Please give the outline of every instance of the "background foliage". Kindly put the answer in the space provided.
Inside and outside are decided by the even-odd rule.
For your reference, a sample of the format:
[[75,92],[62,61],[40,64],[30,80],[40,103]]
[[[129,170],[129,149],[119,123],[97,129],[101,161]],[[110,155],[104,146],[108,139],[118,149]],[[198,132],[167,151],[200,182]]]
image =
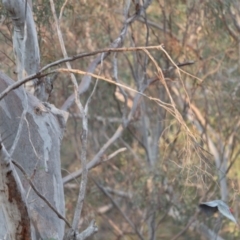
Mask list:
[[[96,217],[100,232],[93,239],[138,239],[137,235],[110,200],[94,183],[91,178],[96,179],[105,189],[146,238],[151,239],[149,228],[155,225],[154,230],[157,239],[170,239],[183,229],[195,213],[199,201],[221,198],[218,173],[211,150],[206,140],[206,135],[214,142],[222,160],[229,146],[227,176],[229,204],[234,210],[235,217],[239,216],[239,133],[238,129],[240,100],[239,83],[240,58],[239,53],[240,46],[238,22],[240,18],[237,1],[194,1],[158,0],[152,2],[144,16],[130,25],[123,47],[162,45],[176,64],[194,62],[181,68],[192,75],[179,73],[169,59],[161,50],[150,51],[163,71],[168,86],[178,109],[192,134],[187,133],[185,128],[170,113],[148,98],[142,98],[133,119],[120,138],[110,146],[102,158],[103,162],[108,155],[122,147],[128,149],[91,170],[81,226],[87,226],[92,217]],[[68,0],[61,21],[61,28],[69,56],[108,47],[119,34],[123,26],[123,12],[125,1],[102,1]],[[100,81],[90,104],[89,121],[88,159],[91,160],[107,140],[111,137],[122,120],[122,113],[130,111],[135,93],[126,90],[128,98],[126,107],[115,85]],[[41,65],[43,66],[62,57],[48,1],[33,1],[33,9],[38,33],[41,52]],[[156,77],[156,68],[142,51],[117,53],[118,77],[120,82],[138,90],[139,82]],[[62,159],[63,176],[78,169],[80,161],[79,147],[81,130],[81,119],[73,105],[70,110],[70,117],[63,142],[61,153]],[[0,69],[15,79],[14,69],[15,65],[12,49],[10,20],[1,7],[0,43]],[[58,77],[54,84],[54,90],[49,101],[59,108],[74,90],[69,77],[65,74]],[[67,217],[72,217],[77,196],[79,178],[65,185]],[[146,90],[146,95],[171,103],[161,80],[156,80]],[[226,239],[239,239],[239,230],[227,220],[223,220],[219,234]],[[205,121],[200,132],[195,121],[189,118],[187,97],[198,110]],[[112,53],[95,72],[113,79],[113,53]],[[72,62],[72,68],[85,70],[94,57],[90,57]],[[208,218],[201,214],[196,218],[212,229],[216,229],[216,217]],[[191,227],[178,239],[204,239]],[[64,2],[64,0],[55,1],[58,15]],[[94,80],[89,91],[81,96],[83,102],[88,97],[94,85]],[[134,14],[136,6],[132,0],[129,14]],[[234,141],[228,146],[229,137],[234,133]],[[76,76],[80,84],[82,75]]]

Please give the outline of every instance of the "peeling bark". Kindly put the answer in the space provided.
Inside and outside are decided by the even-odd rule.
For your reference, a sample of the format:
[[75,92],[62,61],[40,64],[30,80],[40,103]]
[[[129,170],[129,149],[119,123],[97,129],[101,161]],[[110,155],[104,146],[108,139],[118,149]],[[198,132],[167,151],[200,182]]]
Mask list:
[[[51,110],[51,106],[47,107],[40,102],[37,98],[28,93],[22,87],[9,93],[4,99],[0,101],[0,133],[3,134],[4,141],[7,151],[12,152],[11,158],[22,166],[36,187],[60,213],[64,216],[65,206],[62,179],[61,174],[60,151],[60,144],[64,129],[59,123],[59,118],[61,118],[61,123],[65,125],[66,116],[62,115],[60,109],[57,113]],[[17,173],[19,177],[25,193],[24,195],[32,224],[32,228],[31,232],[35,236],[31,239],[47,239],[51,238],[58,239],[62,239],[64,234],[64,223],[31,188],[28,181],[24,175],[17,169]],[[11,79],[0,73],[0,93],[9,85],[13,83]],[[9,219],[5,219],[3,213],[0,213],[0,223],[4,222],[5,225],[10,224]],[[0,239],[4,239],[4,234],[0,231]],[[14,198],[14,191],[9,201]],[[1,184],[0,188],[4,189]]]
[[10,239],[14,240],[23,239],[29,240],[32,239],[31,234],[31,225],[27,207],[26,203],[25,192],[22,186],[21,182],[8,154],[4,146],[0,143],[0,197],[0,218],[1,220],[0,239]]

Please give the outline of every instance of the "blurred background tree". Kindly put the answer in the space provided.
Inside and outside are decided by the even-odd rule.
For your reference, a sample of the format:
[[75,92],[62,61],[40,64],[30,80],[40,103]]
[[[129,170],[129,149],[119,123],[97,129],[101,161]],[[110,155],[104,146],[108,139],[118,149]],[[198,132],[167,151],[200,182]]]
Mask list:
[[[226,219],[210,218],[197,212],[198,202],[213,199],[221,199],[227,201],[234,210],[234,216],[238,218],[240,208],[239,201],[240,168],[239,153],[239,110],[240,90],[239,86],[240,58],[240,6],[237,0],[225,1],[177,0],[158,0],[152,2],[138,18],[130,24],[123,42],[122,47],[154,46],[162,44],[169,57],[161,50],[150,50],[151,54],[164,74],[166,85],[159,78],[156,67],[143,51],[112,53],[97,67],[95,73],[113,79],[138,91],[146,83],[150,83],[144,93],[151,98],[142,97],[131,120],[119,138],[111,144],[101,156],[100,164],[91,169],[81,225],[85,227],[94,216],[97,220],[99,231],[92,239],[216,239],[210,237],[208,230],[216,232],[224,239],[239,239],[240,233],[238,228]],[[55,3],[58,16],[62,12],[60,24],[69,56],[109,47],[118,36],[124,26],[125,19],[143,7],[145,1],[110,1],[60,0]],[[89,108],[89,133],[87,157],[89,162],[93,159],[106,142],[110,139],[132,108],[136,93],[100,80]],[[79,170],[80,155],[78,147],[80,143],[81,125],[81,116],[77,114],[76,107],[72,106],[68,109],[70,116],[62,147],[62,172],[65,183],[66,207],[68,217],[72,217],[77,196],[79,178],[71,180],[66,178],[70,173]],[[62,57],[57,35],[54,27],[49,1],[45,0],[33,1],[33,13],[36,21],[43,66]],[[12,50],[11,29],[8,17],[1,7],[0,39],[1,43],[0,56],[1,62],[0,69],[15,79],[14,68],[15,64]],[[73,91],[69,75],[61,74],[55,82],[50,102],[60,108]],[[95,57],[89,57],[71,62],[74,69],[86,70]],[[82,102],[86,101],[95,84],[94,80],[87,92],[81,95]],[[170,105],[174,103],[179,115],[173,114]],[[130,4],[128,15],[124,17],[124,9]],[[77,79],[80,85],[82,76],[78,74]],[[117,153],[109,161],[108,157],[113,153]],[[176,68],[176,63],[183,72]],[[159,101],[152,101],[153,97]],[[166,104],[160,104],[160,100]]]

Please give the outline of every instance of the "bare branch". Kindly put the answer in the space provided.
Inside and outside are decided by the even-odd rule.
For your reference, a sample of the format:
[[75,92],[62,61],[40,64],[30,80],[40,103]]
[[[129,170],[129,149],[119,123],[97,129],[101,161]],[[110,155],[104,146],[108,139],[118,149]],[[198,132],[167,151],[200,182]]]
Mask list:
[[[86,165],[87,161],[86,159],[87,145],[88,122],[87,115],[87,104],[84,109],[80,101],[78,91],[78,86],[77,81],[73,73],[70,73],[71,79],[74,86],[74,96],[75,102],[79,110],[82,115],[82,132],[83,130],[81,137],[82,142],[81,151],[81,157],[82,169],[83,169],[81,182],[79,192],[77,203],[75,211],[73,220],[72,225],[73,230],[76,231],[78,228],[79,220],[80,220],[83,203],[85,196],[87,181],[88,170]],[[56,15],[55,8],[53,0],[50,0],[50,2],[52,13],[54,18],[60,44],[64,57],[67,58],[67,53],[63,39],[58,20]],[[69,62],[66,62],[67,67],[70,71],[71,70],[71,66]]]
[[71,228],[71,225],[70,224],[64,216],[59,213],[45,197],[40,193],[31,180],[31,179],[27,174],[20,164],[19,164],[15,161],[12,160],[12,162],[23,174],[29,183],[32,188],[35,192],[49,207],[50,208],[52,209],[55,214],[67,224],[67,226]]
[[129,193],[122,191],[113,189],[109,187],[105,187],[104,189],[108,192],[112,194],[116,195],[120,197],[129,198],[131,199],[132,198],[132,194],[130,193]]
[[100,185],[97,181],[92,178],[91,178],[99,189],[109,198],[113,205],[114,205],[124,218],[129,224],[133,229],[141,240],[144,240],[144,238],[142,234],[140,232],[135,225],[121,209],[120,207],[111,196],[105,189],[105,188]]
[[[159,48],[159,46],[151,46],[150,47],[146,47],[126,48],[117,48],[119,49],[112,48],[108,48],[89,53],[85,53],[77,55],[73,57],[67,57],[63,59],[56,61],[47,65],[41,69],[37,72],[25,78],[14,83],[6,88],[0,95],[0,100],[4,97],[11,91],[15,89],[29,81],[36,78],[41,78],[50,74],[56,73],[58,71],[53,71],[49,73],[45,74],[42,73],[51,67],[58,65],[61,63],[64,63],[88,56],[97,55],[95,54],[104,53],[117,52],[132,51],[136,51],[146,49],[152,50],[156,49],[155,50]],[[94,76],[90,73],[87,75],[92,76]],[[81,94],[81,93],[82,92],[78,93]],[[100,60],[101,62],[101,57]]]
[[[123,121],[124,126],[127,118],[127,103],[128,97],[126,93],[122,87],[118,86],[118,87],[120,91],[120,92],[124,98],[124,104],[123,117],[122,115]],[[116,53],[114,53],[113,60],[113,79],[118,83],[119,83],[118,76],[117,58],[117,57]]]
[[98,228],[95,221],[93,220],[92,220],[88,227],[83,232],[79,233],[74,232],[72,229],[69,229],[66,233],[63,239],[64,240],[84,240],[93,235],[97,232],[98,232]]
[[[98,165],[101,160],[101,157],[107,149],[108,147],[112,145],[112,143],[116,141],[122,133],[124,129],[121,124],[117,129],[113,136],[109,139],[99,151],[89,163],[87,163],[87,169],[89,170],[97,165]],[[65,184],[74,179],[82,175],[82,169],[81,169],[74,172],[63,178],[63,183]]]
[[87,229],[82,232],[76,236],[77,240],[82,240],[86,239],[94,234],[98,231],[98,228],[95,221],[93,219]]
[[61,21],[63,12],[65,7],[66,7],[66,6],[68,2],[68,0],[65,0],[65,1],[61,8],[59,16],[59,21]]
[[[128,2],[126,3],[125,12],[125,18],[126,18],[121,31],[119,35],[113,42],[111,45],[111,48],[117,48],[121,47],[124,41],[126,34],[127,34],[128,26],[138,18],[141,14],[143,12],[148,8],[151,2],[152,1],[146,1],[145,3],[140,10],[136,12],[133,16],[128,17],[127,13],[131,4]],[[105,52],[102,56],[98,56],[93,62],[91,62],[86,72],[91,73],[93,73],[100,62],[106,58],[109,54],[109,52]],[[79,94],[81,94],[86,91],[89,87],[91,80],[91,76],[86,74],[83,78],[81,83],[78,88]],[[61,108],[66,110],[72,105],[74,98],[72,94],[65,102]]]

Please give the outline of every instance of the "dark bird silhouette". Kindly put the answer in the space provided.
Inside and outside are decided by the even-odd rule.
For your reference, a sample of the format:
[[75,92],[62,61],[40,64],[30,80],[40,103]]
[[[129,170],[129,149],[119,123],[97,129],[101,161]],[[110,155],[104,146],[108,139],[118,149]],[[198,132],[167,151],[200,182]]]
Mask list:
[[221,200],[212,200],[214,201],[204,202],[199,204],[199,207],[201,211],[205,213],[209,216],[215,214],[213,213],[219,212],[226,217],[232,221],[237,224],[237,222],[234,216],[233,216],[231,208],[224,202]]

